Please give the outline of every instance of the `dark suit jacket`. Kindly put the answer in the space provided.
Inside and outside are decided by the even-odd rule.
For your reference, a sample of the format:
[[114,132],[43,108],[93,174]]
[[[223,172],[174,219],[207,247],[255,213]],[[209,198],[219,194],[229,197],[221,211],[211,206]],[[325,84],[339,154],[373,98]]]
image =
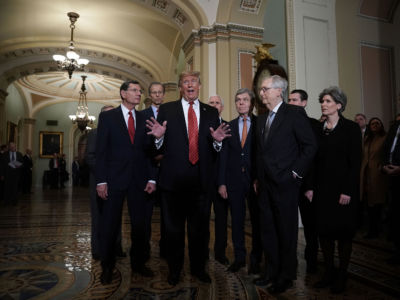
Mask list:
[[239,131],[239,117],[229,122],[232,136],[224,140],[223,147],[220,154],[218,178],[218,186],[223,185],[227,185],[230,190],[234,190],[238,186],[242,185],[243,182],[242,177],[244,172],[247,177],[250,184],[254,179],[254,175],[252,172],[252,159],[255,129],[256,125],[256,118],[253,114],[251,117],[251,125],[245,143],[244,148],[241,147],[241,141]]
[[148,108],[141,111],[141,112],[145,117],[146,120],[152,118],[150,117],[155,117],[154,114],[152,107],[151,106],[149,107]]
[[[389,130],[383,146],[383,164],[385,165],[389,164],[390,151],[393,144],[394,139],[396,135],[398,127],[400,126],[400,121],[397,121],[391,126]],[[398,139],[397,144],[397,145],[394,150],[392,156],[392,164],[397,166],[400,165],[400,142]]]
[[266,143],[264,143],[263,137],[263,133],[268,114],[259,116],[257,124],[257,176],[261,183],[268,179],[276,183],[286,182],[292,175],[292,171],[296,172],[299,176],[305,176],[312,160],[317,149],[317,142],[306,114],[302,107],[282,103],[277,112],[271,126]]
[[89,167],[90,173],[94,175],[95,174],[96,154],[96,148],[97,132],[97,128],[95,128],[90,131],[87,136],[87,140],[85,154],[85,161],[86,163]]
[[[157,120],[161,125],[166,119],[167,123],[167,128],[164,137],[163,145],[159,151],[164,155],[160,166],[159,183],[162,188],[167,190],[174,191],[180,190],[185,178],[185,169],[181,166],[186,166],[189,158],[189,152],[188,135],[181,100],[167,103],[160,106]],[[199,143],[199,165],[201,190],[205,191],[215,186],[213,182],[214,176],[217,153],[213,147],[213,139],[210,133],[210,127],[216,129],[219,125],[218,111],[214,108],[206,104],[200,102]]]
[[119,190],[123,190],[127,189],[129,185],[133,183],[140,189],[144,189],[148,180],[155,180],[154,171],[151,166],[148,151],[152,143],[152,139],[146,133],[145,118],[141,112],[136,111],[136,123],[134,143],[132,145],[121,107],[111,110],[102,112],[99,116],[96,144],[96,159],[95,163],[96,169],[96,183],[107,183],[109,188]]
[[[55,168],[54,159],[55,158],[51,158],[49,162],[49,169],[52,170]],[[57,170],[60,166],[59,159],[57,159],[58,163]]]
[[[14,169],[9,166],[8,165],[10,161],[10,153],[11,152],[7,151],[2,154],[2,160],[1,162],[2,166],[0,169],[0,176],[4,176],[7,177],[7,174],[11,172],[12,173],[16,173],[12,171],[15,171],[19,169],[22,169],[22,166],[19,168]],[[23,163],[23,156],[20,152],[16,151],[16,161]]]
[[32,158],[27,155],[24,155],[23,158],[23,166],[25,170],[31,170],[33,166],[33,163]]

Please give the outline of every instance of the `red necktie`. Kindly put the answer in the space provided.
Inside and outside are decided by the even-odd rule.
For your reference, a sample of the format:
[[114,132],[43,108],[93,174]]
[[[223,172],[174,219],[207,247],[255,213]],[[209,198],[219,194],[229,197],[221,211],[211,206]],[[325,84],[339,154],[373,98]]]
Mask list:
[[190,108],[189,106],[188,113],[188,122],[189,144],[189,160],[193,165],[197,163],[199,158],[198,149],[198,129],[197,118],[195,112],[193,108],[193,101],[189,102]]
[[129,111],[128,126],[128,130],[130,137],[132,145],[134,142],[135,131],[134,120],[133,116],[131,111]]

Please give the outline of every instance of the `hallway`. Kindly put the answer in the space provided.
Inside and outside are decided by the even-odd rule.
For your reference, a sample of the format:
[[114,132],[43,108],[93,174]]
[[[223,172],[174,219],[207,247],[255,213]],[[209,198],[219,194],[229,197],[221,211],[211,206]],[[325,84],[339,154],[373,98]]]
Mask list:
[[[191,277],[186,260],[183,279],[174,289],[166,283],[167,265],[158,255],[159,226],[159,209],[155,208],[153,219],[152,252],[150,266],[156,275],[150,280],[136,275],[131,277],[129,257],[118,260],[113,282],[107,286],[102,286],[100,282],[101,267],[99,263],[91,259],[90,244],[90,222],[88,190],[83,188],[74,189],[68,188],[64,190],[48,190],[36,189],[33,194],[21,196],[18,206],[0,206],[0,299],[192,299],[275,299],[263,289],[250,283],[254,277],[248,276],[245,267],[237,274],[227,273],[225,267],[214,261],[212,250],[210,253],[209,270],[212,281],[211,285],[202,284]],[[298,250],[299,266],[295,287],[280,295],[277,299],[398,299],[400,295],[400,267],[387,265],[384,260],[390,256],[391,246],[386,240],[366,240],[361,238],[362,233],[355,239],[347,292],[339,296],[330,295],[328,290],[316,290],[311,287],[322,271],[322,257],[320,257],[319,272],[315,275],[305,275],[305,263],[302,257],[304,246],[302,233],[300,229]],[[123,221],[123,242],[125,251],[129,253],[129,219],[125,209]],[[228,241],[228,258],[232,261],[232,245]],[[246,244],[250,245],[249,225],[247,228]],[[213,245],[213,232],[209,244]],[[213,229],[213,221],[209,228]]]

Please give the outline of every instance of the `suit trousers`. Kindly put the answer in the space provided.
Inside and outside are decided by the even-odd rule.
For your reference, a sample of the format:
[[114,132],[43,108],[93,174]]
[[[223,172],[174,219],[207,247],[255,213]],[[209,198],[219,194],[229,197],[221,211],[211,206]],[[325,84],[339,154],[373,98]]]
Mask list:
[[182,269],[184,261],[185,237],[185,228],[187,223],[188,251],[189,249],[190,268],[193,273],[201,272],[205,269],[206,258],[204,254],[204,249],[206,248],[208,240],[209,218],[209,206],[207,193],[193,190],[172,191],[162,190],[161,193],[162,210],[164,225],[165,225],[166,255],[170,273],[179,274]]
[[103,202],[103,211],[101,215],[101,259],[103,267],[114,267],[116,255],[116,247],[115,246],[121,224],[123,205],[124,200],[126,197],[131,224],[131,248],[130,252],[131,266],[135,268],[141,267],[145,263],[146,257],[146,213],[149,203],[145,198],[144,188],[138,188],[133,181],[126,190],[116,190],[108,186],[108,199]]
[[286,181],[278,184],[269,180],[261,183],[259,200],[260,208],[260,223],[263,248],[266,256],[266,275],[269,279],[279,281],[292,280],[296,279],[297,259],[298,212],[299,181],[291,177]]
[[227,231],[228,209],[229,205],[228,200],[221,197],[217,191],[213,199],[214,217],[214,227],[215,233],[214,250],[214,254],[215,258],[222,258],[226,256],[227,238]]
[[307,264],[316,265],[317,263],[318,247],[319,249],[318,238],[318,234],[316,220],[316,212],[315,203],[309,201],[304,195],[301,191],[299,198],[299,208],[303,225],[305,239],[306,245],[305,250],[304,257],[307,263]]
[[[101,257],[101,246],[100,244],[102,232],[101,228],[102,220],[101,216],[103,212],[104,200],[97,196],[96,185],[95,179],[93,173],[90,176],[90,199],[91,221],[91,250],[92,256],[97,257]],[[120,224],[115,245],[116,252],[122,251],[122,241],[121,224]]]

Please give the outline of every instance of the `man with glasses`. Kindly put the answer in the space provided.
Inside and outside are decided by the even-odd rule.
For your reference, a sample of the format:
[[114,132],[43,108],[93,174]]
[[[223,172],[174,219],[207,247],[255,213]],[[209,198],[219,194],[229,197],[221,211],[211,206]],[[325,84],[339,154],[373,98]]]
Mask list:
[[150,134],[156,138],[155,142],[156,146],[163,155],[160,166],[159,181],[163,211],[163,216],[166,230],[167,260],[169,268],[168,283],[175,286],[179,281],[184,260],[185,238],[185,230],[187,222],[187,232],[191,274],[201,281],[209,284],[211,280],[205,269],[206,259],[204,253],[208,240],[209,212],[209,205],[210,193],[215,192],[214,173],[215,175],[217,152],[222,148],[222,140],[229,135],[229,127],[226,123],[219,125],[218,113],[216,109],[206,104],[201,103],[198,99],[201,85],[199,72],[189,71],[180,74],[178,85],[182,98],[176,101],[163,104],[160,109],[157,121],[153,118],[147,121],[147,126]]
[[141,112],[135,111],[135,107],[140,103],[142,92],[138,81],[127,81],[120,86],[120,95],[123,103],[118,107],[100,114],[97,131],[96,152],[96,189],[99,196],[104,200],[103,211],[101,217],[101,261],[102,271],[101,280],[102,284],[111,284],[113,271],[115,264],[116,251],[115,246],[121,222],[123,202],[126,197],[131,223],[131,246],[130,255],[132,272],[147,277],[153,277],[153,272],[145,266],[146,256],[146,233],[145,226],[146,222],[145,213],[147,209],[147,202],[145,198],[145,193],[150,194],[156,190],[155,179],[155,173],[150,162],[150,158],[147,151],[152,145],[152,140],[146,133],[145,118]]
[[261,100],[268,110],[267,114],[259,116],[256,133],[257,143],[256,147],[258,184],[254,185],[259,195],[260,223],[262,242],[267,261],[265,275],[254,282],[258,285],[267,286],[268,291],[275,294],[282,293],[293,285],[293,280],[296,279],[297,257],[298,213],[298,197],[301,180],[305,175],[317,148],[316,140],[306,113],[302,107],[285,104],[283,100],[287,85],[287,81],[278,75],[274,75],[264,79],[261,84],[260,95]]

